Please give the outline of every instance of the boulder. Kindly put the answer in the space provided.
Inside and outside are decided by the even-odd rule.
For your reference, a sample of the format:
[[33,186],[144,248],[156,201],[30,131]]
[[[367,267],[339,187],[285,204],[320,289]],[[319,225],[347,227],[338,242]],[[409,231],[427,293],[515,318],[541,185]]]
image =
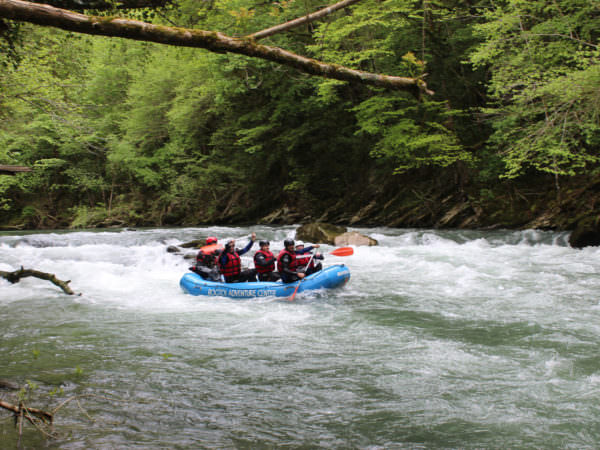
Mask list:
[[179,253],[181,251],[177,246],[169,245],[166,250],[169,253]]
[[199,240],[195,240],[188,242],[180,244],[179,247],[184,248],[199,248],[204,246],[206,242],[206,239],[203,239]]
[[334,246],[347,246],[351,245],[358,246],[373,246],[378,245],[378,241],[367,236],[361,234],[355,231],[346,232],[334,238]]
[[296,231],[296,239],[314,243],[319,243],[334,245],[334,241],[335,237],[344,233],[348,230],[344,227],[320,222],[313,222],[315,223],[310,223],[300,226]]
[[588,246],[600,246],[600,227],[598,224],[598,218],[589,218],[579,222],[569,237],[569,244],[575,248],[582,248]]

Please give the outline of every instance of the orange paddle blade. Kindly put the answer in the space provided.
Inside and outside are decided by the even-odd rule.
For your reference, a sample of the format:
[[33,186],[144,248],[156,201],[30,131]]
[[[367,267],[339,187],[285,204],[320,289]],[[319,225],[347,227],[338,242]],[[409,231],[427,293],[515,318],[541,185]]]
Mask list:
[[200,248],[204,253],[210,253],[216,250],[221,250],[224,248],[222,244],[210,244],[212,245],[207,245]]
[[330,254],[337,256],[348,256],[353,255],[354,251],[353,248],[349,247],[341,247],[330,252]]

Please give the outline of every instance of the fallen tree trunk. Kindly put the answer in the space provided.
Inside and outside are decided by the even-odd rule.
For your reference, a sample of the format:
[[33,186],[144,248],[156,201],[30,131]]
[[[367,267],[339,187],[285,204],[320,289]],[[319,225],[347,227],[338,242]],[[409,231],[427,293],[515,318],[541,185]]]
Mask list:
[[213,52],[225,53],[229,52],[262,59],[289,66],[308,74],[344,81],[376,86],[391,89],[408,91],[417,96],[422,93],[433,94],[422,79],[382,75],[348,68],[340,65],[326,63],[306,57],[275,47],[258,44],[252,39],[242,38],[233,38],[218,32],[155,25],[138,21],[119,18],[90,16],[46,5],[16,0],[0,0],[0,18],[28,22],[43,26],[48,26],[85,34],[124,38],[176,46],[203,48]]
[[19,282],[21,278],[31,277],[32,276],[41,279],[47,280],[58,286],[66,293],[70,295],[74,295],[75,293],[68,285],[71,280],[65,281],[60,280],[53,274],[39,271],[31,269],[24,269],[22,266],[20,269],[12,272],[0,271],[0,277],[1,277],[7,280],[11,283],[15,283]]

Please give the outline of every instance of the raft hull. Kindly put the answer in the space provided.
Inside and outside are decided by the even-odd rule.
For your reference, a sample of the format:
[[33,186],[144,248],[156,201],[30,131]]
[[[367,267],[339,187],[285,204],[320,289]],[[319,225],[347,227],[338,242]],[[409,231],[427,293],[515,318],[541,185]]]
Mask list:
[[195,295],[226,297],[240,299],[270,297],[287,297],[292,295],[298,285],[298,293],[311,290],[336,288],[346,283],[350,277],[350,271],[344,264],[330,266],[308,276],[302,281],[292,283],[272,282],[254,282],[232,283],[215,282],[206,280],[195,273],[190,272],[183,275],[180,281],[180,285],[184,292]]

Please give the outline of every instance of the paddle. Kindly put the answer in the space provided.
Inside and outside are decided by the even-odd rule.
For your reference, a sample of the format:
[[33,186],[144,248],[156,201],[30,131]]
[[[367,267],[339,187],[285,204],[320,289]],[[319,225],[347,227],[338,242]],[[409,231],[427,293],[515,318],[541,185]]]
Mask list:
[[[352,247],[341,247],[334,250],[329,253],[330,255],[339,256],[348,256],[353,255],[354,251]],[[300,285],[300,283],[306,278],[302,278],[298,283],[292,295],[289,299],[289,301],[293,301]],[[315,254],[312,254],[306,266],[306,270],[307,270]]]
[[200,250],[204,252],[205,253],[209,254],[214,251],[217,250],[221,250],[225,247],[221,244],[216,243],[216,244],[207,245],[200,248]]

